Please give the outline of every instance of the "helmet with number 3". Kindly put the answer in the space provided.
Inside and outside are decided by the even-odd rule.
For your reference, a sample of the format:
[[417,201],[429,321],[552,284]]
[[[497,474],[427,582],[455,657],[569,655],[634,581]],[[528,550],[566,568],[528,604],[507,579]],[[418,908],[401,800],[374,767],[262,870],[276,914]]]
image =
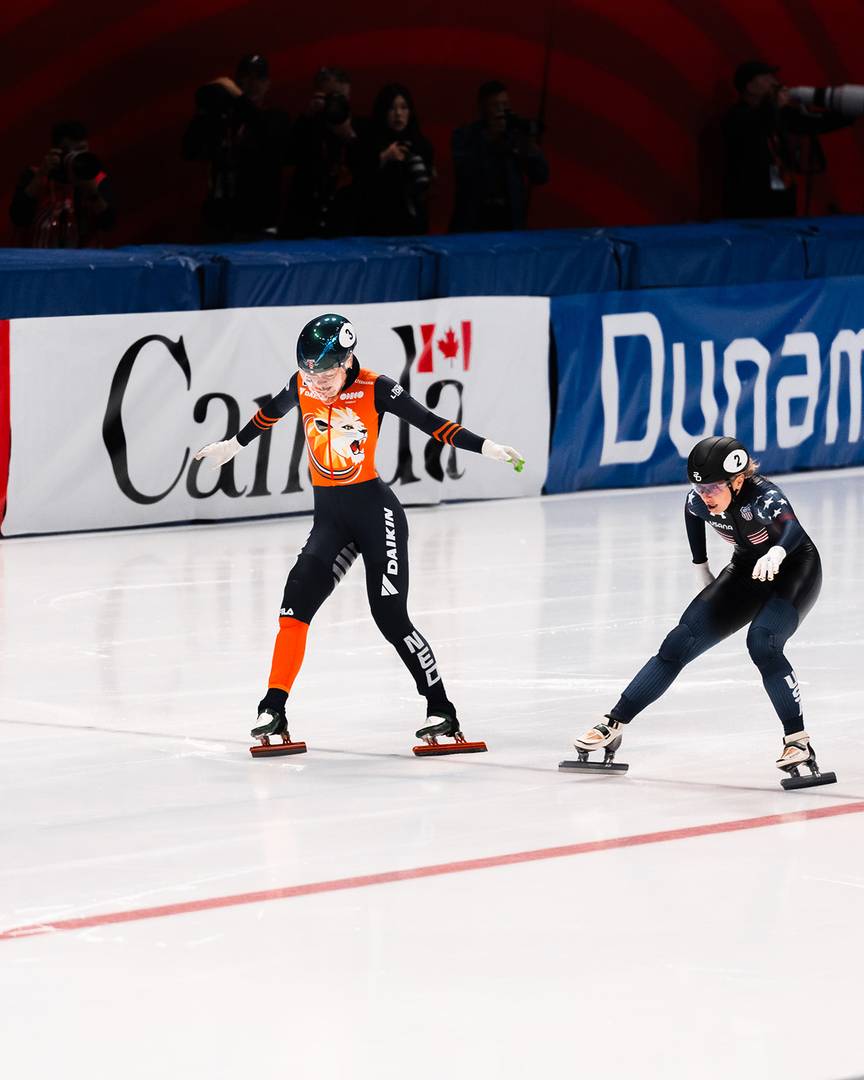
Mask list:
[[297,344],[297,363],[302,372],[312,375],[327,371],[343,364],[356,347],[357,337],[353,324],[344,316],[332,312],[317,317],[305,325],[299,336]]
[[750,462],[750,456],[744,445],[732,436],[712,436],[702,440],[694,446],[689,455],[687,463],[687,472],[689,480],[696,485],[727,482],[744,471]]

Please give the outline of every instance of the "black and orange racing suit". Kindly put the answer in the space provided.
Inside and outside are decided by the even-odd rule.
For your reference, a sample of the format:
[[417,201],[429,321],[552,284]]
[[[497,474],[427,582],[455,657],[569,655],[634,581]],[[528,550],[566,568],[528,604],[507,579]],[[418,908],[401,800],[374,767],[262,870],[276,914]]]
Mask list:
[[442,443],[479,454],[485,439],[429,411],[389,378],[359,367],[355,359],[348,370],[345,385],[330,405],[313,396],[295,373],[285,388],[251,419],[236,437],[244,447],[296,407],[300,408],[314,492],[314,518],[310,535],[289,574],[284,591],[268,691],[258,708],[283,709],[304,655],[307,630],[311,620],[359,554],[363,556],[368,597],[373,618],[386,639],[394,645],[427,703],[427,715],[456,718],[456,709],[448,698],[430,645],[411,622],[407,609],[409,578],[408,555],[408,527],[404,510],[390,487],[379,478],[375,465],[375,450],[382,417],[390,412]]

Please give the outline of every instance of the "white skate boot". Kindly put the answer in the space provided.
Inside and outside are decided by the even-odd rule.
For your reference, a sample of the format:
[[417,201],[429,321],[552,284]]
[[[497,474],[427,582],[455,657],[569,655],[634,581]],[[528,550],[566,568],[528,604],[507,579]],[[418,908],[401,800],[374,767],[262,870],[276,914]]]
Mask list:
[[[836,774],[832,772],[828,773],[820,773],[808,733],[804,730],[784,736],[783,749],[780,756],[775,763],[780,770],[787,773],[788,777],[781,780],[782,787],[787,790],[836,783]],[[800,765],[810,770],[810,775],[802,777],[799,770]]]
[[[577,753],[577,761],[566,760],[559,763],[559,769],[565,770],[598,771],[622,773],[628,771],[629,765],[624,763],[615,763],[614,758],[622,740],[621,723],[606,717],[607,721],[596,724],[574,742]],[[601,749],[605,752],[603,760],[592,762],[588,760],[588,754]]]

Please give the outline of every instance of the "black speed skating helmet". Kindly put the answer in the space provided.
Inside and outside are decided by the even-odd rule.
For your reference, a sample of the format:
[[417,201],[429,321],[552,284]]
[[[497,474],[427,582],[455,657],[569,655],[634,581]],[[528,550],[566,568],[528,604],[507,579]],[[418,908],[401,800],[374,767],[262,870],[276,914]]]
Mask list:
[[749,453],[742,443],[730,436],[712,436],[702,440],[694,446],[689,455],[687,463],[688,478],[694,484],[728,481],[745,470],[750,460]]
[[314,374],[329,370],[340,365],[355,348],[357,340],[356,332],[351,322],[344,316],[332,313],[319,316],[308,323],[301,332],[297,344],[297,365],[302,371]]

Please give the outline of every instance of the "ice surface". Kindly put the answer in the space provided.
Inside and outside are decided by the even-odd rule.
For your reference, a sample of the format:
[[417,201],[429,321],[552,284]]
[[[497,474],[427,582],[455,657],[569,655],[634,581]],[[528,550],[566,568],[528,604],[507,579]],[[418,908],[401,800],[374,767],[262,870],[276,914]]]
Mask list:
[[[821,765],[839,775],[838,785],[783,793],[773,764],[782,734],[739,633],[688,668],[673,689],[629,727],[617,759],[631,763],[627,777],[580,776],[557,771],[574,735],[598,719],[673,624],[694,590],[682,519],[683,489],[604,493],[410,510],[413,620],[432,644],[468,738],[488,741],[489,754],[423,761],[410,754],[424,711],[410,678],[368,616],[362,569],[354,567],[313,622],[305,665],[290,703],[291,733],[309,744],[307,756],[252,761],[247,734],[266,680],[284,578],[310,526],[308,517],[245,524],[2,541],[0,550],[0,930],[554,847],[864,801],[861,692],[862,471],[788,477],[780,481],[824,557],[823,595],[788,647]],[[864,1073],[860,977],[864,962],[864,813],[479,869],[0,941],[0,1067],[9,1080],[181,1078],[523,1078],[532,1076],[840,1079]],[[709,540],[709,558],[720,567],[727,545]]]

